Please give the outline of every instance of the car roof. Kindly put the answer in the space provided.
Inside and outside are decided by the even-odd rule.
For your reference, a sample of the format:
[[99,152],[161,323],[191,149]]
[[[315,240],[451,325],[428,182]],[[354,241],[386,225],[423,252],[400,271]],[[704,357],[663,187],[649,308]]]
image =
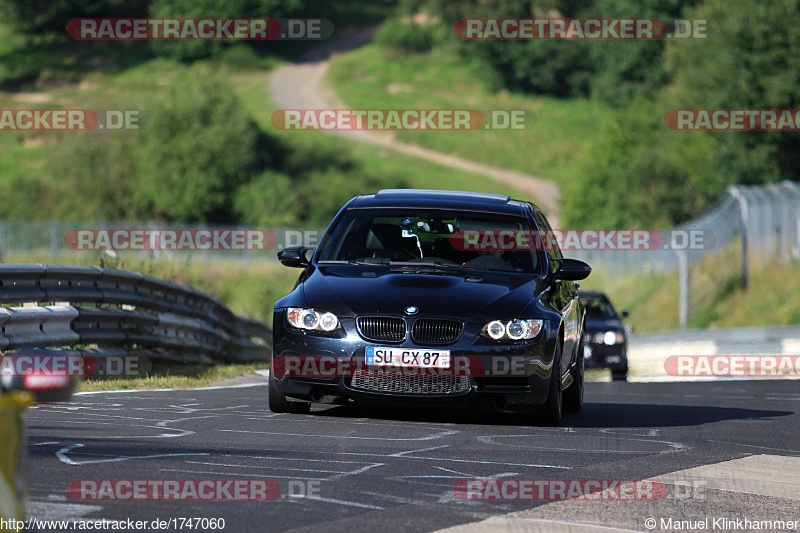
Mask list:
[[465,191],[418,189],[383,189],[374,194],[359,196],[352,201],[348,208],[369,208],[402,207],[461,209],[521,215],[525,214],[526,208],[529,203],[511,199],[508,195]]

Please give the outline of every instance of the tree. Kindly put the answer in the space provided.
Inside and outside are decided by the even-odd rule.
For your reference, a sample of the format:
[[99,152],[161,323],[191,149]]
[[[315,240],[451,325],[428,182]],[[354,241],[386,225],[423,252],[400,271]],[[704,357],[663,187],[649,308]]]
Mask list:
[[95,18],[104,17],[113,18],[136,17],[146,17],[149,0],[1,0],[0,5],[0,11],[6,18],[11,19],[18,30],[25,33],[41,35],[50,34],[67,39],[66,28],[68,22],[74,18]]
[[562,217],[567,225],[573,227],[641,227],[648,228],[669,227],[698,215],[716,195],[716,191],[705,187],[708,180],[708,173],[705,166],[712,143],[711,135],[703,132],[676,132],[666,129],[663,123],[664,107],[661,103],[637,99],[626,109],[616,111],[599,129],[596,141],[583,156],[580,163],[581,172],[566,187]]
[[[797,0],[748,0],[736,3],[736,9],[731,9],[731,4],[722,0],[707,0],[692,13],[692,18],[712,20],[720,30],[707,40],[686,42],[670,41],[666,53],[667,67],[675,80],[665,97],[672,107],[682,109],[796,109],[800,103],[800,23],[800,7]],[[800,139],[796,133],[782,132],[719,132],[714,134],[717,144],[712,155],[715,170],[713,179],[718,188],[735,183],[759,184],[784,179],[797,179],[797,170],[800,166]]]
[[148,111],[152,118],[146,128],[140,131],[141,138],[137,143],[135,183],[131,200],[134,207],[134,216],[138,218],[167,218],[178,221],[205,220],[212,216],[218,220],[230,217],[230,195],[233,190],[248,180],[257,168],[257,156],[258,128],[241,107],[229,84],[222,76],[207,68],[194,67],[172,82],[152,103]]

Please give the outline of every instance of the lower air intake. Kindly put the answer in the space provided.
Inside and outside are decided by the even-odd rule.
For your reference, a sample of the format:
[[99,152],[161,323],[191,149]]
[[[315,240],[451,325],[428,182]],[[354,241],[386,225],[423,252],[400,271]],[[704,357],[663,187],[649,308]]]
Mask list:
[[447,395],[462,394],[468,392],[471,386],[470,376],[403,375],[396,372],[385,372],[381,370],[364,370],[358,369],[354,372],[351,382],[352,388],[361,390],[394,394],[421,395]]

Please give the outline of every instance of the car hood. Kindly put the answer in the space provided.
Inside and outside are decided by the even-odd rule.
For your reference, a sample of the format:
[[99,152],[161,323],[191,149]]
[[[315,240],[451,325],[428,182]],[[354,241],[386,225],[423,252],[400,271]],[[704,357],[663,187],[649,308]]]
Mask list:
[[406,308],[412,306],[419,308],[419,316],[457,317],[463,319],[490,317],[497,318],[513,318],[529,312],[533,318],[542,315],[528,308],[537,307],[536,297],[543,291],[544,280],[539,276],[487,272],[481,271],[418,272],[384,267],[372,268],[361,266],[342,265],[318,267],[302,284],[304,297],[309,307],[327,310],[343,316],[378,314],[403,315]]

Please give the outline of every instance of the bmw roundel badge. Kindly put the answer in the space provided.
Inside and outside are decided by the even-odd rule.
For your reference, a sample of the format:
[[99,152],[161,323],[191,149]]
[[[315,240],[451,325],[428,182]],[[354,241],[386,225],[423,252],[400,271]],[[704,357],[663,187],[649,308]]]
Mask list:
[[409,306],[404,309],[405,313],[409,315],[415,315],[420,310],[415,306]]

